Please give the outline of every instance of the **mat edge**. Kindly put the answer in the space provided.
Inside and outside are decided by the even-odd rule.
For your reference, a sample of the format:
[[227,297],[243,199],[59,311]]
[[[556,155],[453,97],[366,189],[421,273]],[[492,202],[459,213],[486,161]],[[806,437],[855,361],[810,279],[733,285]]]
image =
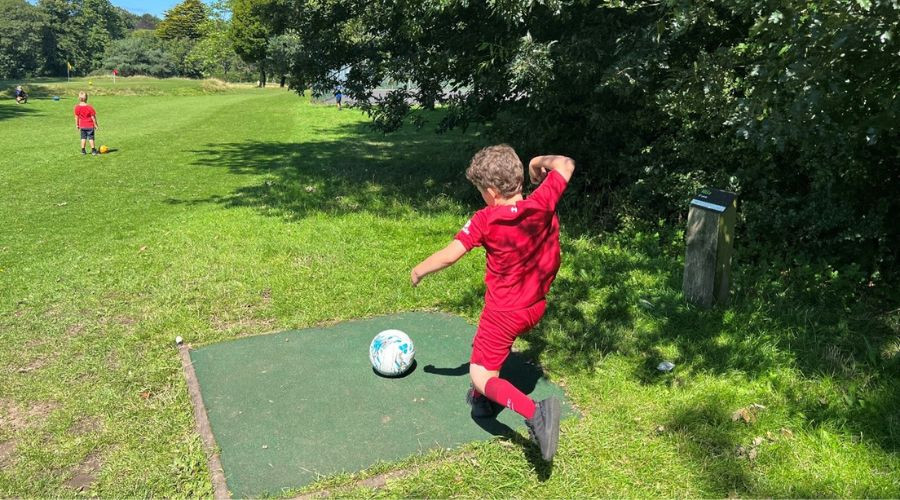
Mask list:
[[230,500],[231,496],[226,484],[223,468],[217,452],[216,443],[202,398],[199,384],[190,355],[190,348],[186,345],[180,345],[178,349],[187,386],[193,409],[195,424],[195,431],[200,435],[208,460],[208,466],[214,491],[214,499],[219,500]]

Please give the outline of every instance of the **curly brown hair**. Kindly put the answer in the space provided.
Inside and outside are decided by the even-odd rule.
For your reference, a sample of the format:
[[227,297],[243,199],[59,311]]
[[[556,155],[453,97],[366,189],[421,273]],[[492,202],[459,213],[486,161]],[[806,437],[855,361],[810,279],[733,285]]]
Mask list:
[[466,178],[483,191],[490,187],[496,189],[503,197],[509,197],[521,193],[524,182],[524,168],[522,162],[511,146],[504,144],[483,148],[474,155],[469,166],[466,171]]

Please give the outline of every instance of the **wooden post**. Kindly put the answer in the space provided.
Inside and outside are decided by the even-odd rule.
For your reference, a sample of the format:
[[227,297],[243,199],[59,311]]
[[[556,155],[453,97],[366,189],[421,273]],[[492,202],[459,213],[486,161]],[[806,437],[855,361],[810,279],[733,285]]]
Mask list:
[[731,267],[737,202],[735,193],[711,189],[705,189],[691,201],[686,238],[686,252],[683,291],[685,298],[696,305],[706,307],[726,303],[729,295]]

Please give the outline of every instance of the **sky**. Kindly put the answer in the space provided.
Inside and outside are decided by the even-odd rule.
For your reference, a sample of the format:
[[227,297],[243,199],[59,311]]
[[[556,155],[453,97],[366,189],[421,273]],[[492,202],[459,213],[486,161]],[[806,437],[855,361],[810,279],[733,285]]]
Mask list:
[[161,17],[164,15],[165,11],[170,9],[179,3],[181,0],[111,0],[112,4],[126,9],[138,15],[148,13]]
[[[160,18],[164,16],[165,12],[181,2],[183,0],[111,0],[111,4],[124,8],[133,13],[140,15],[147,13],[152,14]],[[29,0],[33,5],[37,0]],[[209,4],[208,0],[203,1]]]

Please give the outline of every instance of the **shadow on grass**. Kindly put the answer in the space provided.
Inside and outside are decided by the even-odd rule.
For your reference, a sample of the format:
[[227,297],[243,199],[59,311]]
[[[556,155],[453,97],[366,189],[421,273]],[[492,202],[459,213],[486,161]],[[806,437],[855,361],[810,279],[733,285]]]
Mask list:
[[741,436],[739,430],[730,419],[731,412],[726,394],[708,393],[691,400],[689,404],[674,409],[666,426],[668,431],[680,433],[688,437],[687,442],[681,446],[700,463],[707,463],[703,479],[707,484],[710,491],[738,492],[749,491],[751,484],[748,460],[736,452]]
[[552,475],[553,469],[553,462],[543,460],[539,446],[527,438],[523,436],[505,424],[493,418],[476,418],[472,417],[473,422],[487,432],[495,436],[501,437],[522,448],[526,458],[534,469],[538,480],[545,483]]
[[168,200],[172,203],[196,204],[215,203],[230,207],[253,207],[266,214],[292,219],[300,219],[312,213],[343,214],[362,212],[388,217],[403,217],[418,214],[451,213],[465,214],[478,198],[478,193],[463,176],[472,153],[480,147],[479,139],[455,133],[423,135],[410,130],[387,138],[371,131],[367,124],[357,124],[323,130],[322,136],[332,138],[295,143],[250,141],[238,143],[210,144],[195,152],[197,167],[221,168],[238,175],[264,175],[266,180],[256,185],[242,187],[228,194],[193,200]]
[[42,113],[36,110],[28,104],[16,104],[13,100],[12,102],[0,104],[0,121],[11,119],[28,115],[35,115]]

